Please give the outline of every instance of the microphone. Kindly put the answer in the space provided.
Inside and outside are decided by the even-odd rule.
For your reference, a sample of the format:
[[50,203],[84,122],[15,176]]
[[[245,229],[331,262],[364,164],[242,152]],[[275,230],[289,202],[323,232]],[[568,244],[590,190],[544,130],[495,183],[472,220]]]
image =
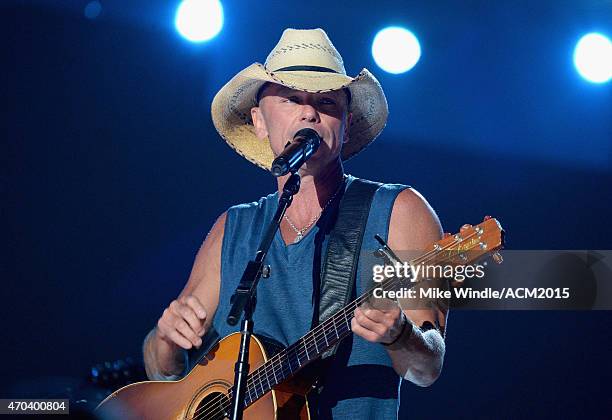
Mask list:
[[271,168],[272,174],[277,177],[284,175],[290,172],[295,172],[316,152],[321,142],[321,138],[315,130],[310,128],[305,128],[296,132],[294,136],[294,142],[288,144],[280,155],[274,159]]

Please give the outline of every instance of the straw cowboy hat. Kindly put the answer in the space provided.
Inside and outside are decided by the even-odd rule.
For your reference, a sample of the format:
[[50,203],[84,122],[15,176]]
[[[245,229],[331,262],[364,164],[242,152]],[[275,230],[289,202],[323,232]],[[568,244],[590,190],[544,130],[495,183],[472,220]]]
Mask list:
[[255,134],[250,112],[251,108],[257,106],[257,93],[266,82],[276,83],[297,90],[314,93],[338,90],[346,88],[350,93],[349,112],[353,113],[349,131],[349,141],[342,146],[342,160],[346,160],[360,152],[379,135],[387,122],[388,108],[384,93],[378,81],[367,69],[363,69],[356,77],[347,77],[342,58],[326,34],[322,29],[303,30],[285,29],[278,43],[268,56],[264,64],[255,63],[240,72],[227,83],[214,97],[211,108],[213,122],[221,137],[238,153],[253,163],[264,169],[269,170],[274,157],[268,140],[260,140]]

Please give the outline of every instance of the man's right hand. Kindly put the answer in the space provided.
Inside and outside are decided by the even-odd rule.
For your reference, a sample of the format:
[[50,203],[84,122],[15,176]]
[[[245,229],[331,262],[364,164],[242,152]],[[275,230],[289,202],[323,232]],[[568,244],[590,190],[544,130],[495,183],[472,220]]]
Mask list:
[[201,337],[205,334],[205,323],[207,316],[206,310],[197,297],[193,295],[188,295],[172,301],[169,306],[165,309],[157,324],[157,334],[158,338],[172,345],[178,346],[189,351],[192,347],[201,347],[202,341]]

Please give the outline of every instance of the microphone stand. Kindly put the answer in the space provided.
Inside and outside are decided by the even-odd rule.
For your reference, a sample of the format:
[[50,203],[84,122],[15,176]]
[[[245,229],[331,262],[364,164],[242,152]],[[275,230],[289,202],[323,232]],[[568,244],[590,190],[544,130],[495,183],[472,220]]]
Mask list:
[[268,227],[256,253],[254,260],[249,261],[242,276],[241,280],[230,301],[232,305],[226,322],[231,325],[236,325],[243,311],[244,317],[241,324],[241,337],[240,348],[237,361],[235,365],[235,374],[232,399],[232,405],[230,419],[235,420],[242,420],[244,407],[244,400],[249,369],[249,347],[253,329],[253,321],[252,317],[256,306],[256,289],[263,270],[263,263],[284,215],[291,203],[294,195],[300,190],[300,176],[294,171],[283,187],[283,192],[280,198],[278,207],[274,216]]

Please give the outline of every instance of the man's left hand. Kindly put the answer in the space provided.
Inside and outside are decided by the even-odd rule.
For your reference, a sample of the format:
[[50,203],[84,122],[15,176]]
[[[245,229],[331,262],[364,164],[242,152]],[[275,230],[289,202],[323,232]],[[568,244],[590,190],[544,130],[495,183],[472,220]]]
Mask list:
[[391,343],[396,340],[402,331],[403,323],[408,321],[402,317],[401,310],[397,304],[385,309],[377,309],[369,307],[357,307],[354,312],[354,317],[351,322],[351,328],[353,332],[368,341],[373,342],[377,342],[386,344]]

